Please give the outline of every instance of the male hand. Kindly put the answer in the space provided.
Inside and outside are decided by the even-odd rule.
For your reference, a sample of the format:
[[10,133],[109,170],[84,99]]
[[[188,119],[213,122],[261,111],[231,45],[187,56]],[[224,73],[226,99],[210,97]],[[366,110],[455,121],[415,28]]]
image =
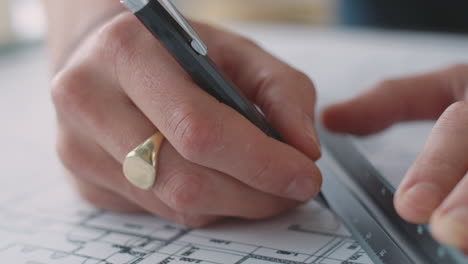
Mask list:
[[[124,12],[114,17],[92,32],[75,50],[53,80],[52,95],[58,118],[58,152],[63,163],[73,177],[82,196],[101,208],[122,211],[146,211],[194,227],[204,225],[225,216],[259,219],[275,215],[315,196],[321,187],[320,173],[314,162],[320,155],[314,124],[315,89],[308,78],[272,56],[245,38],[200,23],[194,26],[208,46],[211,58],[246,95],[263,110],[267,118],[285,139],[286,144],[270,138],[234,110],[216,100],[198,87],[172,57],[130,12]],[[122,174],[122,163],[127,153],[150,137],[157,129],[168,139],[163,143],[158,162],[158,174],[154,188],[149,191],[140,190],[131,185]]]
[[327,108],[323,114],[323,121],[328,128],[335,131],[351,133],[358,135],[366,135],[378,132],[397,122],[405,121],[438,119],[422,152],[407,173],[395,196],[395,205],[397,210],[404,219],[414,223],[430,223],[433,235],[441,242],[461,249],[468,253],[468,65],[458,65],[441,71],[402,79],[385,81],[374,88],[354,99]]

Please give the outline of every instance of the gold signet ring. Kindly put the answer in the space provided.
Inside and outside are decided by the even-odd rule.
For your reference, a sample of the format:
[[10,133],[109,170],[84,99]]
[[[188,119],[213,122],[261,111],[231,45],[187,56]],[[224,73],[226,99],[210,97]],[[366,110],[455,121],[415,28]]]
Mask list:
[[128,153],[123,163],[123,172],[128,181],[134,185],[134,186],[144,190],[149,190],[154,186],[157,174],[157,166],[159,151],[164,140],[164,136],[159,132],[158,132],[135,149]]

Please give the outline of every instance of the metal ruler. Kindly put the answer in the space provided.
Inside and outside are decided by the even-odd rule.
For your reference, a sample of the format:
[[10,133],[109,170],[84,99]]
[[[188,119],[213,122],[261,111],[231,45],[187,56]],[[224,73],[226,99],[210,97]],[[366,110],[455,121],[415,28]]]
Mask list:
[[376,264],[412,264],[416,263],[433,264],[463,264],[468,263],[468,259],[454,249],[443,246],[433,239],[427,226],[408,223],[399,216],[394,208],[393,201],[395,189],[356,148],[349,137],[330,133],[319,127],[319,135],[324,145],[324,155],[318,164],[323,172],[324,180],[322,191],[322,197],[330,208],[339,216],[355,238]]

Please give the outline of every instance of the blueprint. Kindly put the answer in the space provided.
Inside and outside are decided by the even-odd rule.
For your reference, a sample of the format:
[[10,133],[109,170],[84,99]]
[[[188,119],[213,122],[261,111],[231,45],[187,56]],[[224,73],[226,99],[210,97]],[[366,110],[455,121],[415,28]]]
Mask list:
[[0,194],[0,258],[2,263],[27,264],[161,264],[191,263],[256,264],[283,263],[287,264],[308,263],[335,264],[370,264],[373,263],[336,217],[326,208],[314,201],[300,207],[284,215],[265,221],[251,221],[231,219],[204,229],[194,230],[150,215],[128,215],[98,210],[79,199],[67,183],[57,183],[39,191],[29,190],[22,193],[15,192]]

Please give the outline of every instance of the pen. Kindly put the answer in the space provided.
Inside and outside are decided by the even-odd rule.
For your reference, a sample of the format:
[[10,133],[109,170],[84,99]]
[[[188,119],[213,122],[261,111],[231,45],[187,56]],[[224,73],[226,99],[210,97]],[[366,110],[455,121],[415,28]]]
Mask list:
[[[143,24],[163,45],[172,55],[191,77],[201,88],[221,102],[229,106],[241,114],[265,133],[269,136],[278,140],[282,141],[280,134],[270,125],[263,115],[254,104],[250,102],[234,84],[228,79],[223,74],[209,57],[207,47],[187,21],[170,0],[121,0],[121,3],[127,7]],[[153,166],[149,160],[143,160],[151,170],[149,179],[154,179],[154,173]],[[326,200],[321,192],[317,198],[326,204]],[[151,180],[148,186],[151,186]]]
[[281,137],[277,131],[269,125],[263,114],[242,93],[230,80],[226,78],[209,57],[207,47],[183,16],[169,0],[120,0],[127,7],[163,45],[172,55],[191,77],[201,88],[221,102],[231,107],[241,114],[269,136],[281,141]]

